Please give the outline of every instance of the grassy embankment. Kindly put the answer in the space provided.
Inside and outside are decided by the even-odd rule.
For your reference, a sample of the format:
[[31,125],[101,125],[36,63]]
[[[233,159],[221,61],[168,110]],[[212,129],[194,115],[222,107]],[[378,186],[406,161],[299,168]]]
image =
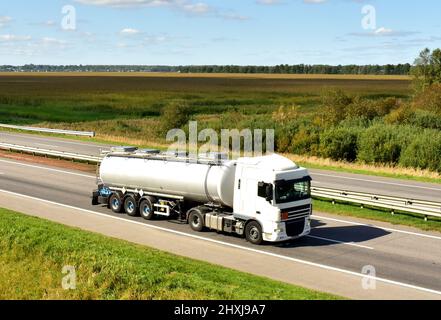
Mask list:
[[[0,299],[337,299],[336,296],[318,292],[256,276],[170,254],[153,249],[110,238],[2,209],[0,209]],[[77,278],[76,290],[62,290],[62,268],[66,265],[75,266]]]

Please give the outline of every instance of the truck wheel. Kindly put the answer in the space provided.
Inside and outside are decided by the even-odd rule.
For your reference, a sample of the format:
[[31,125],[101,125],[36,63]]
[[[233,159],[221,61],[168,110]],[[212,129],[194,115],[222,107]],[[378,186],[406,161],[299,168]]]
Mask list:
[[109,201],[110,208],[111,208],[114,213],[121,213],[123,208],[123,204],[121,199],[119,195],[115,193],[113,193],[110,198]]
[[204,217],[200,211],[198,210],[194,210],[190,212],[188,221],[192,230],[199,232],[203,231],[204,227]]
[[245,230],[246,239],[251,243],[256,245],[260,245],[263,241],[262,230],[260,224],[255,221],[251,221],[253,222],[248,223]]
[[138,208],[136,199],[132,196],[127,196],[124,202],[124,209],[125,211],[128,215],[133,217],[137,215],[138,213]]
[[150,220],[153,218],[154,214],[154,210],[152,202],[148,199],[144,199],[146,200],[141,201],[140,206],[140,215],[146,220]]

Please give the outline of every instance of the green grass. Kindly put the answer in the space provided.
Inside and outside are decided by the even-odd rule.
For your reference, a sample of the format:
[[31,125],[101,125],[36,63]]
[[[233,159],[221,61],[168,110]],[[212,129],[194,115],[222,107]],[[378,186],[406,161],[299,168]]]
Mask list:
[[[3,209],[0,209],[0,299],[285,299],[338,299],[338,297],[248,274],[170,254],[149,248],[91,233]],[[68,291],[61,289],[62,269],[66,265],[76,266],[77,289]]]
[[365,208],[348,203],[339,203],[333,204],[329,201],[316,199],[314,201],[314,211],[334,214],[344,216],[348,216],[379,221],[386,222],[396,225],[402,225],[416,228],[427,231],[436,231],[441,232],[441,218],[429,217],[429,221],[425,221],[423,216],[417,214],[398,212],[396,212],[393,216],[390,211],[379,209],[365,207]]
[[216,114],[233,110],[248,114],[257,114],[271,112],[283,104],[297,104],[302,106],[305,112],[314,112],[319,104],[321,91],[325,88],[342,88],[353,94],[374,98],[387,96],[408,97],[410,93],[409,80],[385,79],[378,77],[376,81],[368,78],[319,79],[315,78],[281,79],[264,77],[252,78],[233,78],[228,76],[216,77],[204,76],[200,77],[159,75],[154,77],[129,75],[125,76],[98,76],[93,74],[85,76],[53,75],[49,76],[37,75],[15,75],[1,74],[0,79],[0,121],[21,124],[33,124],[43,122],[65,122],[70,123],[117,119],[136,119],[159,115],[160,109],[173,100],[185,100],[197,114],[209,113]]

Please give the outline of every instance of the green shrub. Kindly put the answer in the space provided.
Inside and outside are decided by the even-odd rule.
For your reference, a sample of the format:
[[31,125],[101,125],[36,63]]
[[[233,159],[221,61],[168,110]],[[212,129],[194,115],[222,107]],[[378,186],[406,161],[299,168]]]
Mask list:
[[357,157],[357,141],[359,130],[354,128],[349,128],[342,127],[338,128],[333,128],[329,129],[322,133],[320,137],[320,154],[325,157],[335,160],[355,161]]
[[433,130],[427,130],[415,137],[411,143],[406,147],[401,156],[400,160],[400,164],[404,166],[423,169],[427,169],[434,171],[441,172],[441,133]]
[[441,117],[431,112],[422,110],[416,110],[413,116],[414,117],[410,117],[409,122],[411,124],[418,127],[428,129],[436,129],[441,130]]
[[360,118],[362,117],[368,119],[373,119],[378,116],[378,114],[376,108],[375,101],[359,98],[361,97],[356,97],[351,104],[348,105],[346,109],[346,118]]
[[190,119],[191,112],[191,108],[187,104],[183,102],[172,102],[164,107],[161,112],[161,122],[159,128],[159,135],[165,135],[169,130],[181,128],[183,126],[187,124]]
[[330,90],[326,90],[322,93],[321,97],[323,110],[323,119],[326,124],[336,125],[347,117],[347,108],[354,100],[343,91],[339,89],[332,89]]
[[437,115],[441,115],[441,84],[433,84],[425,90],[417,95],[414,99],[413,103],[414,103],[415,108],[430,111],[436,113]]
[[301,126],[294,136],[292,136],[291,142],[289,150],[292,153],[297,154],[301,154],[318,155],[319,151],[320,137],[320,133],[318,128],[310,126]]
[[409,123],[410,119],[412,119],[415,115],[415,110],[409,105],[405,104],[400,107],[399,108],[392,111],[384,118],[385,122],[389,124],[404,124]]
[[359,161],[369,163],[396,164],[399,160],[401,152],[403,141],[400,140],[400,136],[396,126],[378,124],[369,128],[362,133],[361,134],[358,141],[358,148],[359,152],[357,157]]
[[353,99],[352,103],[347,106],[346,111],[346,118],[364,118],[370,120],[387,115],[393,110],[399,108],[399,101],[395,98],[390,98],[375,100],[373,100],[357,97]]

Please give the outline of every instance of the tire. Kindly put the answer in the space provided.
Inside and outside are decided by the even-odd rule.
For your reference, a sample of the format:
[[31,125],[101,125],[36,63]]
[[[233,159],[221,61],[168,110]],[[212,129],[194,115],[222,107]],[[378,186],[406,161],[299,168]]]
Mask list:
[[245,232],[246,240],[255,245],[260,245],[263,241],[262,229],[259,223],[255,221],[252,221],[246,225]]
[[142,217],[146,220],[152,220],[154,216],[154,210],[153,203],[152,199],[147,198],[147,199],[142,200],[139,207],[139,211],[141,216]]
[[129,195],[131,196],[127,196],[124,202],[124,210],[126,213],[128,215],[133,217],[138,215],[138,207],[136,199],[133,196]]
[[189,215],[188,221],[192,230],[199,232],[202,232],[204,229],[204,217],[200,210],[194,209],[196,210],[192,210]]
[[116,213],[121,213],[123,209],[123,201],[122,201],[120,196],[116,193],[113,193],[110,197],[109,201],[109,205],[113,212]]

